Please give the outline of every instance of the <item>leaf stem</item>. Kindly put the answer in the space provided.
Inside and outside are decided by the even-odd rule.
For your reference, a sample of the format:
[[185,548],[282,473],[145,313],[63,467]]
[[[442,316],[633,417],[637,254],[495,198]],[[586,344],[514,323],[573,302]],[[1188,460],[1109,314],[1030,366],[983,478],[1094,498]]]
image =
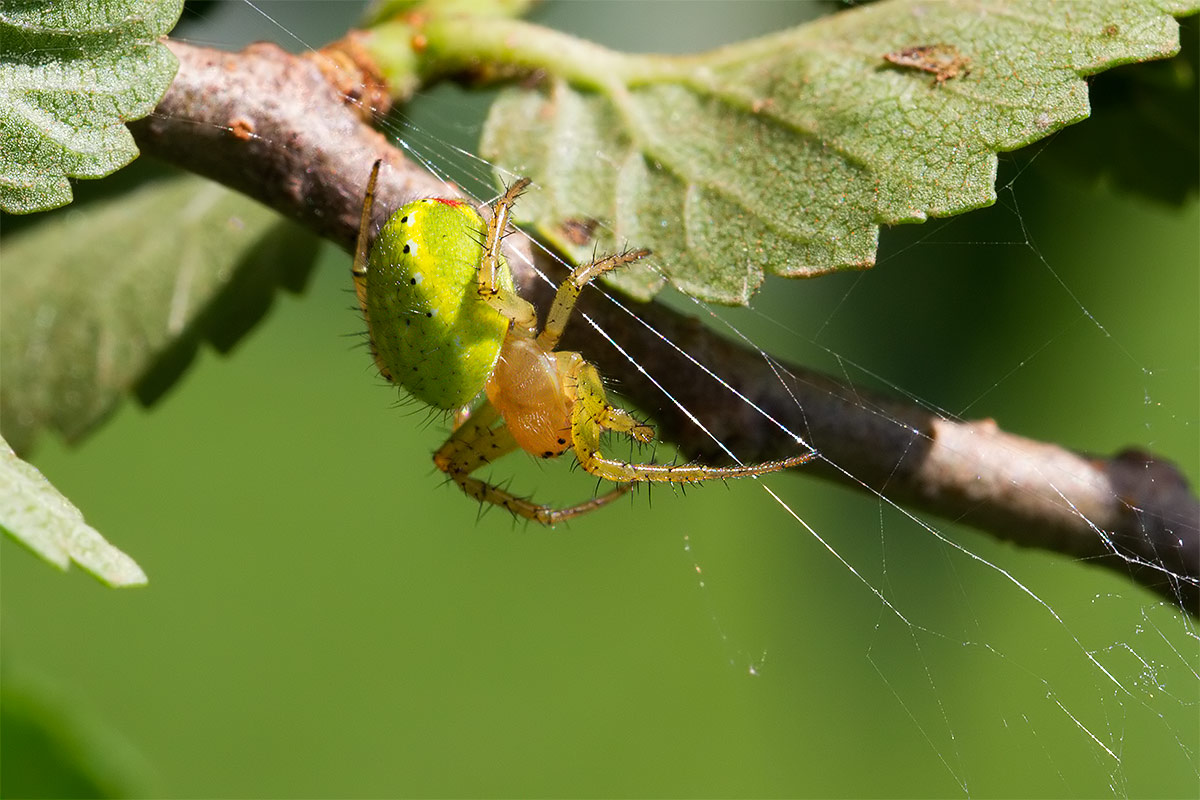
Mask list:
[[549,74],[567,81],[579,88],[614,95],[624,92],[627,86],[659,79],[677,80],[689,73],[669,57],[623,54],[582,39],[517,19],[493,18],[486,19],[462,14],[442,14],[425,17],[391,20],[373,28],[367,46],[381,64],[405,61],[399,54],[414,49],[414,41],[419,42],[420,72],[427,81],[453,75],[484,83]]

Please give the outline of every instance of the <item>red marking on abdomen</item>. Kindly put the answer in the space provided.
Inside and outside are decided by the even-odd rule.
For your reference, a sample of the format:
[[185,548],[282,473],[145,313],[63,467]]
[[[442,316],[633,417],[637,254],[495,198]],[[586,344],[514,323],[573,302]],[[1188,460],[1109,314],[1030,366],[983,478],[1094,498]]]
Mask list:
[[455,207],[466,205],[464,201],[448,198],[429,198],[430,200],[450,206]]

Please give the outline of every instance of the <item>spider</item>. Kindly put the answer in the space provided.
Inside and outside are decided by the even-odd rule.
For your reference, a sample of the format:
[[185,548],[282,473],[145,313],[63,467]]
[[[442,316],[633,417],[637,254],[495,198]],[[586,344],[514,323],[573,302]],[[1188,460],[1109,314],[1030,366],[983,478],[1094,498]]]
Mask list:
[[[469,496],[546,525],[553,525],[605,505],[623,495],[637,482],[683,483],[761,475],[806,463],[812,453],[760,464],[718,468],[699,465],[634,464],[604,457],[599,446],[603,431],[620,432],[643,444],[653,441],[654,429],[608,402],[599,372],[578,353],[555,350],[581,290],[596,277],[650,255],[648,250],[626,251],[577,267],[559,287],[544,326],[539,330],[536,309],[518,295],[500,247],[513,205],[530,179],[519,179],[496,201],[488,222],[467,202],[432,197],[407,204],[389,216],[368,256],[369,230],[380,161],[374,162],[366,190],[352,271],[357,298],[366,322],[374,360],[382,375],[428,405],[465,416],[434,456],[434,463]],[[571,449],[585,471],[618,484],[608,493],[562,509],[540,505],[471,476],[480,468],[519,448],[541,458],[556,458]],[[487,396],[472,412],[466,410],[483,389]]]

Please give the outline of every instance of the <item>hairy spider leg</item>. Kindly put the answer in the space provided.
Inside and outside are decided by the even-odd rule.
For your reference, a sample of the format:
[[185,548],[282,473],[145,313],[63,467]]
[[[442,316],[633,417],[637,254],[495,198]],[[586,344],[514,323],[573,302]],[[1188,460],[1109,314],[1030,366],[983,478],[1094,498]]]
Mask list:
[[471,473],[505,455],[520,448],[503,422],[497,427],[492,426],[501,419],[499,412],[485,400],[462,425],[455,430],[434,456],[434,464],[452,479],[464,493],[480,502],[502,506],[514,514],[550,526],[599,508],[621,497],[632,488],[631,484],[619,485],[608,493],[571,506],[560,508],[539,505],[479,479],[471,477]]
[[531,182],[529,178],[521,178],[513,183],[496,203],[487,227],[478,274],[480,297],[497,312],[511,320],[513,328],[525,332],[531,337],[537,334],[537,314],[533,306],[514,292],[505,290],[499,279],[500,265],[502,261],[502,243],[513,205],[521,193]]
[[362,318],[367,321],[367,329],[370,330],[371,320],[366,319],[367,311],[367,258],[370,251],[367,247],[367,240],[371,230],[371,212],[374,207],[374,188],[379,177],[379,164],[383,163],[382,157],[371,166],[371,178],[367,178],[367,190],[362,199],[362,216],[359,220],[359,238],[354,244],[354,262],[350,267],[350,275],[354,280],[354,296],[358,297],[359,305],[362,309]]
[[[377,179],[382,160],[375,160],[371,170],[365,194],[354,258],[351,269],[355,292],[365,322],[370,331],[370,321],[368,317],[367,288],[367,270],[369,254],[368,241]],[[390,381],[392,376],[381,361],[373,343],[371,350],[381,374]]]
[[[637,464],[604,458],[600,451],[600,436],[604,429],[623,431],[645,443],[653,433],[649,426],[639,425],[634,421],[631,430],[622,430],[633,419],[627,413],[613,407],[607,400],[599,373],[593,365],[582,360],[574,373],[575,396],[572,417],[572,436],[576,457],[586,471],[599,477],[618,483],[649,482],[691,483],[709,480],[756,476],[799,466],[815,457],[811,453],[776,461],[730,467],[710,467],[689,464],[679,465]],[[638,429],[647,428],[650,436]]]
[[557,345],[574,310],[581,290],[591,281],[607,272],[629,264],[650,255],[649,249],[639,249],[609,256],[603,259],[587,264],[577,266],[566,280],[558,287],[544,328],[537,338],[538,344],[548,350],[553,350]]

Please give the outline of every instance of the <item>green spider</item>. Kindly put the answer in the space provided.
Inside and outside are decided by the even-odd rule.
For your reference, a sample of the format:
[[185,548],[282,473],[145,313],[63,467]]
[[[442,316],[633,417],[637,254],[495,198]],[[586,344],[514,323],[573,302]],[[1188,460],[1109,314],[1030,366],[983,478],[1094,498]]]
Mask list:
[[[638,482],[686,483],[766,474],[805,463],[812,453],[756,465],[717,468],[698,465],[633,464],[603,457],[599,445],[604,430],[622,433],[644,444],[653,441],[654,430],[608,402],[598,370],[578,353],[555,350],[582,289],[598,276],[648,256],[649,250],[637,250],[610,256],[576,268],[558,289],[544,327],[539,331],[536,309],[518,295],[500,247],[513,204],[530,179],[517,180],[494,205],[487,223],[471,205],[459,200],[435,198],[414,201],[394,212],[380,231],[368,257],[368,238],[380,161],[373,165],[366,191],[352,272],[357,297],[367,324],[374,360],[383,376],[430,406],[448,411],[464,409],[484,390],[487,398],[464,418],[434,456],[434,463],[469,496],[549,526],[600,507],[620,497]],[[554,458],[571,449],[585,471],[619,485],[605,494],[563,509],[540,505],[471,476],[480,468],[519,448],[541,458]]]

